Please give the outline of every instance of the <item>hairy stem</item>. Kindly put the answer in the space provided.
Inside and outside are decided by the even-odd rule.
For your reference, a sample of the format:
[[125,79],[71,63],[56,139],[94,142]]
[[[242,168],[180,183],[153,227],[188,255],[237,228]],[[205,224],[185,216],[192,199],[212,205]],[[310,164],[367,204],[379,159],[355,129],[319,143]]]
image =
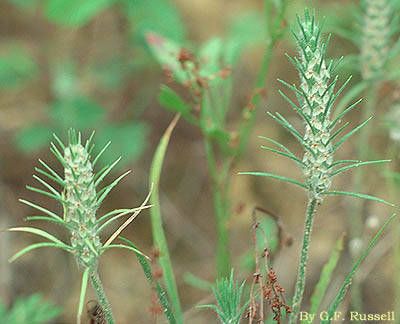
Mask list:
[[292,303],[292,312],[289,318],[289,324],[293,324],[295,323],[300,310],[301,304],[303,297],[305,286],[306,276],[306,272],[309,255],[309,249],[311,241],[311,236],[313,224],[314,217],[317,205],[317,200],[314,198],[310,198],[307,207],[303,238],[301,253],[298,267],[298,271],[297,278],[295,286],[295,291]]
[[98,301],[99,304],[104,314],[107,324],[113,324],[115,323],[112,312],[111,306],[106,296],[102,283],[98,274],[97,270],[95,270],[90,273],[90,281],[92,286],[95,291]]

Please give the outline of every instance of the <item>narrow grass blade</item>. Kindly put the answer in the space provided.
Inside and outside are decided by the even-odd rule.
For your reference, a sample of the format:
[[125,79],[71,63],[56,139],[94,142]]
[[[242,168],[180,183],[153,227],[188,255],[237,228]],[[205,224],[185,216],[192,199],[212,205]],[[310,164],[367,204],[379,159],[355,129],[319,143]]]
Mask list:
[[150,190],[144,201],[142,203],[140,207],[136,209],[134,213],[114,232],[106,242],[103,247],[105,247],[113,242],[122,232],[137,216],[141,211],[143,209],[145,209],[145,207],[151,196],[152,190],[153,190],[153,186],[151,186]]
[[[367,248],[356,261],[353,266],[351,270],[345,278],[343,283],[340,288],[336,296],[330,305],[328,312],[327,318],[332,318],[334,313],[345,297],[347,292],[351,285],[354,276],[362,263],[366,258],[377,243],[380,238],[387,227],[393,220],[396,216],[396,214],[392,214],[385,222],[379,230],[372,239],[369,244]],[[326,324],[331,323],[331,319],[321,320],[321,324]]]
[[110,172],[121,159],[123,157],[120,157],[115,161],[103,171],[96,180],[95,183],[96,188],[101,182]]
[[[153,274],[151,266],[146,258],[142,254],[136,253],[136,256],[142,268],[146,278],[150,284],[155,288],[160,304],[162,307],[169,323],[170,324],[175,324],[177,323],[165,290],[153,277]],[[127,239],[120,236],[120,239],[133,248],[137,249],[134,243]]]
[[133,248],[133,247],[122,244],[110,244],[108,245],[101,250],[105,251],[108,250],[112,248],[117,248],[126,249],[134,252],[141,255],[149,260],[151,259],[139,250],[137,248]]
[[112,217],[106,221],[101,225],[99,227],[97,231],[97,233],[99,233],[103,231],[104,229],[105,228],[116,220],[128,214],[132,213],[139,212],[144,209],[147,209],[153,206],[150,205],[145,206],[131,209],[128,209],[122,212],[121,212],[115,216]]
[[362,123],[353,129],[348,133],[341,138],[334,146],[334,151],[336,151],[344,142],[358,131],[364,127],[372,118],[372,116],[370,117]]
[[[285,93],[279,90],[279,93],[291,106],[307,123],[309,125],[310,129],[314,131],[314,128],[309,118],[304,114],[302,109],[295,104]],[[309,105],[310,105],[307,99],[307,96],[303,97],[306,99]]]
[[151,203],[153,207],[151,210],[151,219],[153,238],[155,247],[160,251],[159,263],[163,271],[166,288],[169,297],[173,308],[177,323],[182,324],[183,322],[183,318],[180,301],[175,278],[169,253],[168,245],[164,231],[164,227],[161,214],[159,194],[159,183],[164,159],[171,135],[174,128],[179,119],[179,115],[176,115],[166,130],[158,145],[152,162],[150,176],[150,183],[154,185],[154,190],[151,199]]
[[346,122],[333,133],[328,140],[327,143],[328,145],[331,142],[350,124],[350,122]]
[[63,226],[67,226],[68,225],[64,222],[66,221],[56,219],[51,217],[45,216],[29,216],[25,218],[27,219],[25,220],[30,221],[46,221],[58,224]]
[[40,229],[32,227],[15,227],[17,228],[12,228],[8,229],[8,231],[15,232],[24,232],[34,234],[45,238],[68,249],[69,248],[67,244],[63,243],[62,241],[58,239],[54,236]]
[[61,203],[63,203],[64,202],[60,195],[59,194],[55,195],[46,191],[27,185],[26,188],[27,189],[33,192],[35,192],[39,194],[41,194],[45,196],[60,202]]
[[60,193],[54,188],[45,181],[41,179],[41,178],[36,175],[33,175],[33,178],[39,182],[50,191],[55,195],[58,196],[60,196]]
[[95,166],[97,162],[102,155],[107,149],[110,146],[111,142],[110,140],[102,149],[97,155],[94,159],[92,163],[93,166]]
[[358,198],[363,199],[370,200],[378,202],[394,207],[395,205],[384,200],[380,198],[365,194],[357,193],[353,192],[339,191],[329,191],[322,194],[329,195],[338,195],[349,196]]
[[303,138],[302,137],[298,131],[290,124],[288,124],[283,121],[274,115],[272,113],[268,112],[268,115],[272,118],[278,123],[286,129],[298,140],[300,144],[304,144]]
[[363,99],[362,98],[352,104],[339,114],[331,123],[329,127],[330,129],[334,128],[337,123],[349,112],[358,106],[358,104],[362,102]]
[[28,201],[23,199],[19,199],[20,202],[38,210],[43,212],[49,216],[59,220],[62,221],[62,218],[56,214],[50,211],[45,208]]
[[213,287],[213,283],[212,283],[197,276],[190,272],[186,272],[183,277],[183,280],[189,285],[198,289],[206,291],[211,291],[211,290]]
[[36,249],[45,247],[49,247],[60,248],[69,252],[70,252],[70,249],[67,249],[62,245],[50,242],[41,242],[43,243],[38,243],[32,244],[24,248],[23,249],[16,253],[8,260],[10,263],[15,261],[17,259],[29,252]]
[[267,140],[268,141],[274,144],[289,154],[292,154],[290,155],[295,156],[295,154],[290,151],[287,147],[280,143],[279,142],[267,137],[261,136],[257,136],[261,139]]
[[265,146],[261,146],[262,149],[272,152],[277,154],[288,158],[297,163],[302,165],[303,163],[300,159],[295,156],[292,155],[275,149]]
[[60,175],[56,172],[49,166],[43,160],[39,159],[39,163],[46,169],[47,169],[54,178],[58,180],[56,182],[60,183],[62,185],[66,184],[64,182],[64,181]]
[[342,118],[345,114],[344,111],[349,108],[346,108],[349,104],[352,101],[362,93],[368,85],[368,83],[366,82],[362,82],[357,84],[350,89],[346,93],[338,103],[336,109],[336,110],[338,114],[337,116],[342,115]]
[[343,167],[336,170],[331,173],[331,176],[333,176],[337,175],[341,173],[349,170],[355,168],[362,166],[375,164],[379,164],[384,163],[391,162],[391,160],[373,160],[375,161],[371,161],[359,162],[349,165]]
[[251,175],[256,176],[269,177],[275,179],[293,184],[294,184],[301,187],[306,189],[307,188],[306,185],[294,179],[265,172],[259,172],[255,171],[257,172],[240,172],[237,174],[242,175]]
[[58,185],[64,186],[65,184],[65,182],[63,180],[56,177],[41,169],[37,167],[35,167],[34,170],[40,174],[45,176],[56,183],[60,184]]
[[125,213],[127,214],[131,212],[133,212],[136,210],[133,208],[131,209],[117,209],[113,210],[98,218],[96,222],[99,224],[104,221],[108,218],[115,215],[123,213],[125,214]]
[[129,170],[123,174],[116,179],[110,184],[105,187],[101,190],[99,191],[98,196],[97,204],[100,205],[114,187],[126,176],[130,173],[131,173],[131,170]]
[[88,282],[90,268],[86,268],[84,272],[83,271],[82,279],[80,295],[78,308],[77,319],[77,323],[80,324],[83,311],[86,293]]
[[[344,235],[342,235],[337,241],[328,261],[324,266],[321,273],[319,280],[314,290],[310,301],[311,305],[310,307],[309,314],[316,314],[319,309],[321,303],[329,285],[331,281],[333,272],[335,269],[343,249],[344,239]],[[311,324],[312,320],[307,323]]]

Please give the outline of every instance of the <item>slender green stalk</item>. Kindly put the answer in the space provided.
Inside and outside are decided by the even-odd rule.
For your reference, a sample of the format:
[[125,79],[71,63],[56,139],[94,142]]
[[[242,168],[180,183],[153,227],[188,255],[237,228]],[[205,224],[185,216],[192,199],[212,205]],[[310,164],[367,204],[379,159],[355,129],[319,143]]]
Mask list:
[[113,324],[115,323],[112,312],[111,306],[106,296],[102,283],[98,274],[97,270],[95,270],[90,273],[90,282],[92,286],[95,291],[98,301],[99,305],[100,305],[105,317],[107,324]]
[[303,298],[305,286],[307,265],[309,256],[309,249],[311,241],[311,236],[313,225],[314,217],[318,201],[314,198],[310,198],[307,207],[302,246],[298,269],[295,291],[292,304],[292,312],[289,318],[289,324],[296,323],[297,316],[300,310],[301,304]]
[[268,44],[265,50],[260,69],[255,84],[255,93],[251,100],[250,105],[243,110],[243,120],[238,130],[239,138],[239,143],[231,156],[224,157],[223,166],[220,171],[217,167],[217,161],[212,148],[212,142],[204,135],[205,147],[207,162],[211,177],[214,209],[216,219],[217,233],[217,271],[218,277],[225,277],[229,275],[231,267],[229,245],[229,234],[226,224],[229,217],[229,211],[230,207],[229,198],[229,186],[230,178],[229,169],[232,164],[244,151],[247,146],[250,134],[255,122],[256,114],[257,109],[253,109],[260,103],[262,96],[262,92],[269,74],[269,70],[275,46],[282,36],[285,28],[283,22],[287,5],[287,0],[283,1],[282,7],[278,10],[277,16],[271,21],[272,17],[272,2],[269,0],[265,0],[264,4],[265,8],[265,17],[270,17],[271,19],[267,19],[269,36]]
[[223,277],[230,273],[230,263],[229,234],[226,224],[229,214],[229,207],[226,182],[227,183],[229,175],[225,175],[225,173],[221,173],[217,170],[216,163],[211,141],[205,136],[205,148],[207,163],[211,178],[211,183],[213,199],[213,203],[216,223],[217,237],[216,259],[217,277]]
[[[363,231],[363,217],[362,213],[364,202],[363,200],[358,200],[353,206],[352,217],[348,218],[350,229],[350,239],[360,239]],[[365,127],[360,131],[359,138],[359,145],[357,145],[357,154],[360,158],[360,160],[364,160],[368,159],[370,146],[369,143],[372,131],[372,127]],[[373,114],[377,101],[378,85],[371,83],[367,90],[365,105],[363,112],[363,120],[367,118]],[[363,305],[362,296],[362,285],[356,275],[353,285],[352,284],[351,302],[353,306],[357,311],[362,312]],[[359,192],[364,185],[363,181],[368,177],[365,177],[365,169],[359,168],[355,170],[354,187],[354,191]],[[352,256],[354,261],[358,257],[358,253]]]
[[[277,15],[273,21],[271,11],[272,11],[271,0],[264,0],[265,17],[270,17],[270,19],[267,18],[269,37],[268,43],[264,53],[261,65],[257,78],[255,89],[259,90],[264,88],[269,74],[269,70],[275,46],[282,37],[285,30],[284,22],[288,1],[286,0],[282,1],[282,6],[279,10]],[[245,149],[252,129],[255,122],[256,112],[257,110],[252,108],[258,105],[262,97],[261,92],[257,90],[257,93],[252,97],[250,106],[244,110],[243,114],[244,116],[244,120],[241,125],[239,131],[239,144],[234,156],[240,156]]]

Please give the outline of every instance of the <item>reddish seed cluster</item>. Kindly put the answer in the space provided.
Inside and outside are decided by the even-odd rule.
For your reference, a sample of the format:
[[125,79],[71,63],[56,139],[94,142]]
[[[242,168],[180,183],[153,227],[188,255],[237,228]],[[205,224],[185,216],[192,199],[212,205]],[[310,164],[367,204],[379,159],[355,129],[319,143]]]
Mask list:
[[[273,319],[279,324],[282,322],[282,311],[285,310],[287,314],[291,312],[291,308],[286,303],[284,295],[285,290],[279,283],[277,274],[271,265],[270,258],[271,257],[268,248],[264,248],[262,252],[257,252],[257,230],[262,230],[253,213],[254,218],[253,233],[253,238],[255,249],[255,258],[256,268],[253,277],[253,281],[250,294],[250,304],[246,316],[249,321],[249,324],[258,323],[264,323],[265,317],[264,308],[267,304],[273,315]],[[261,260],[264,260],[263,264],[265,276],[264,277],[261,271]],[[260,295],[258,303],[256,300],[256,295]]]
[[[212,75],[206,77],[201,75],[200,71],[201,69],[201,62],[196,58],[194,54],[187,49],[183,48],[178,53],[176,58],[180,65],[180,68],[185,72],[187,79],[185,83],[183,84],[190,94],[193,107],[193,112],[197,114],[201,111],[201,104],[202,98],[205,92],[209,90],[209,82],[217,78],[224,79],[228,78],[231,74],[231,67],[225,67],[219,71]],[[173,73],[168,67],[164,67],[164,74],[167,80],[167,83],[174,83]]]

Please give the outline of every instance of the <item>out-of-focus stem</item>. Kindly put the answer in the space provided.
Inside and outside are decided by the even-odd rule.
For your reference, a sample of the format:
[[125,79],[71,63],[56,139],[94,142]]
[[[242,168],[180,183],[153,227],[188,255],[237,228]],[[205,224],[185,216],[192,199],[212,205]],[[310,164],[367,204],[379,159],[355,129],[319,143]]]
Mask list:
[[[354,207],[352,212],[352,216],[348,218],[350,229],[350,238],[353,240],[360,240],[363,230],[363,200],[359,200],[354,203]],[[368,159],[370,145],[369,144],[371,135],[372,127],[366,127],[361,130],[357,147],[357,156],[363,161]],[[377,101],[378,89],[378,85],[374,83],[371,83],[367,90],[366,99],[366,104],[363,110],[363,120],[365,120],[372,115]],[[352,288],[351,301],[352,305],[357,311],[362,312],[363,305],[362,298],[362,290],[361,283],[356,276]],[[355,172],[354,187],[354,192],[360,192],[364,184],[363,182],[365,178],[365,168],[356,168]],[[358,257],[357,253],[352,257],[356,259]]]

